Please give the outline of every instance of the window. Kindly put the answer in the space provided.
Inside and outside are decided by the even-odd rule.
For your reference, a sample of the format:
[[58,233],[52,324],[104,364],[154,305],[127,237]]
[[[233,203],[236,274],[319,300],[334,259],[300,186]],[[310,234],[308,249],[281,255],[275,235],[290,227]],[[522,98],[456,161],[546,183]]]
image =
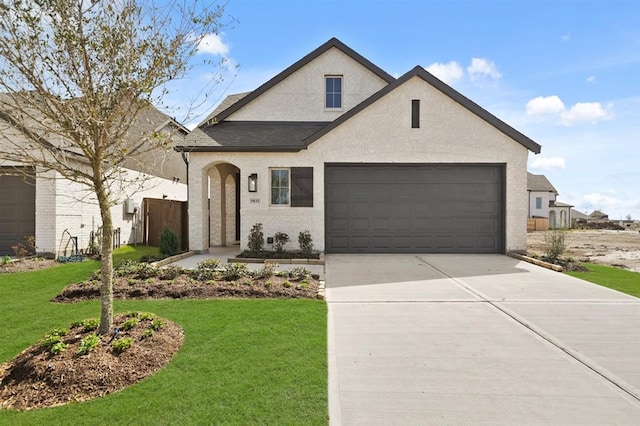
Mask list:
[[412,100],[412,128],[420,128],[420,100]]
[[341,100],[342,94],[342,76],[325,76],[325,94],[326,92],[325,108],[339,109],[342,108],[342,104]]
[[271,169],[271,205],[289,205],[289,192],[290,188],[289,169]]
[[542,197],[536,197],[535,201],[536,205],[536,209],[541,209],[542,207]]
[[280,205],[284,206],[289,205],[292,207],[313,207],[313,167],[293,167],[291,168],[275,168],[270,170],[271,176],[271,205]]

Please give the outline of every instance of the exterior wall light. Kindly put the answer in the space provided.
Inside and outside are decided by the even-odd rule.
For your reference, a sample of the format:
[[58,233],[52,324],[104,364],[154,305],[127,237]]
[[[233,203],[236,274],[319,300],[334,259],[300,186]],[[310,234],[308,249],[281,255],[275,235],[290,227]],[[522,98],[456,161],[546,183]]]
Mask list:
[[256,173],[254,173],[248,176],[248,191],[251,192],[257,192],[257,179],[258,177]]

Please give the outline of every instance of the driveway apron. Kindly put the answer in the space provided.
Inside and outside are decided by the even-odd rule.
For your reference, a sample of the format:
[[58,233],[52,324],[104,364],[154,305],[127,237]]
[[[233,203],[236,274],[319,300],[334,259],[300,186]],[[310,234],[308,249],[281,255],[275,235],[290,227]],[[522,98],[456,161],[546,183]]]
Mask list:
[[325,265],[329,316],[329,412],[331,425],[503,424],[640,424],[640,299],[501,255],[327,255]]

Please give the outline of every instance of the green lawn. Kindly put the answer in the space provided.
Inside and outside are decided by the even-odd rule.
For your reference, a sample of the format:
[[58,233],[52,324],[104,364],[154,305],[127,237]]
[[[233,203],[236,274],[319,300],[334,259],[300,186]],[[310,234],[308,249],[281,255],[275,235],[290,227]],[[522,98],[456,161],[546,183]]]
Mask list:
[[[115,312],[135,310],[150,311],[180,324],[185,330],[185,344],[166,368],[136,385],[106,397],[83,403],[26,412],[0,411],[0,424],[209,424],[328,424],[327,394],[326,309],[325,302],[311,300],[164,300],[160,301],[115,301]],[[56,267],[48,270],[0,276],[0,363],[9,360],[54,327],[66,326],[72,321],[99,316],[99,305],[96,301],[61,305],[48,302],[68,283],[80,281],[99,266],[96,261]],[[118,249],[116,262],[126,257],[134,259],[148,252],[148,247]]]
[[636,297],[640,297],[640,273],[613,267],[601,265],[584,263],[583,265],[588,268],[591,272],[565,272],[569,275],[588,281],[619,291]]

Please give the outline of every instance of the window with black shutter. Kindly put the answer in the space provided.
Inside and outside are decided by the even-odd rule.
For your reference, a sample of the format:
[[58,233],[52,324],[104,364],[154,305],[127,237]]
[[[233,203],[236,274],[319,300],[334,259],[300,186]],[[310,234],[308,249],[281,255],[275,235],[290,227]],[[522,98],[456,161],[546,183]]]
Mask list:
[[313,167],[291,167],[291,207],[313,207]]

